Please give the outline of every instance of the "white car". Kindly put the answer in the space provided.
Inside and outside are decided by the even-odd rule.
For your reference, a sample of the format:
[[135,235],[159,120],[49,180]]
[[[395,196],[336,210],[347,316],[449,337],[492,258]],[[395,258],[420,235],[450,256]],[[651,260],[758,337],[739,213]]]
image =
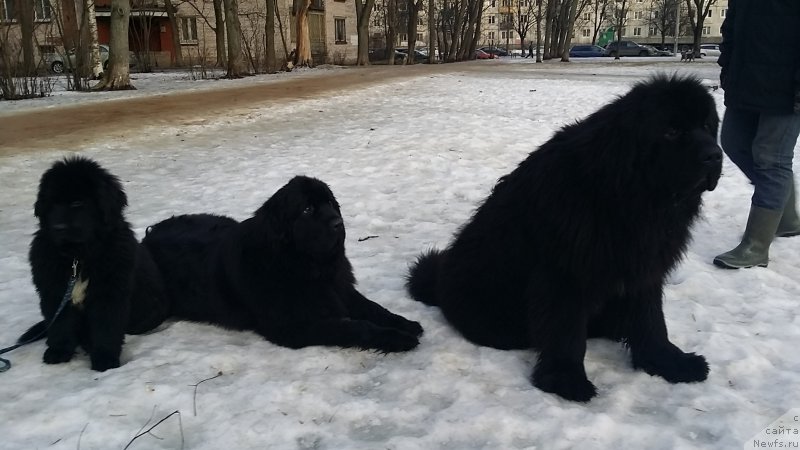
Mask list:
[[[75,67],[77,63],[76,58],[75,50],[71,49],[64,55],[57,53],[53,53],[45,55],[45,61],[50,70],[54,73],[61,74],[67,70]],[[104,70],[107,68],[109,53],[109,47],[106,45],[99,45],[99,50],[101,63]]]
[[701,57],[709,56],[713,56],[717,57],[720,56],[720,50],[718,44],[702,44],[700,47],[700,53]]

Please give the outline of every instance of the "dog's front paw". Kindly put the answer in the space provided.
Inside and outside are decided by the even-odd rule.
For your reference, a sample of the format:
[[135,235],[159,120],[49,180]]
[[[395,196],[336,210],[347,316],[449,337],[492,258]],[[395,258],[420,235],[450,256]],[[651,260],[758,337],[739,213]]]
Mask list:
[[417,336],[395,329],[385,328],[378,331],[373,335],[370,347],[385,353],[409,351],[418,346],[419,342]]
[[534,372],[532,378],[533,385],[545,392],[553,393],[567,400],[581,402],[587,402],[593,398],[597,393],[596,388],[580,370],[555,369],[547,370],[542,370],[538,368]]
[[633,362],[634,368],[642,370],[651,375],[657,375],[662,377],[670,383],[691,382],[698,382],[706,380],[709,372],[709,367],[704,356],[693,353],[685,353],[676,348],[674,350],[652,353],[644,355],[634,355]]
[[73,349],[59,348],[52,347],[48,347],[45,352],[43,356],[43,362],[47,364],[57,364],[64,363],[70,361],[74,354],[75,353]]
[[403,318],[401,318],[402,320],[397,327],[401,330],[416,337],[420,337],[423,334],[424,330],[420,323]]
[[120,364],[119,356],[107,353],[91,353],[91,369],[97,371],[103,372],[109,369],[118,368]]

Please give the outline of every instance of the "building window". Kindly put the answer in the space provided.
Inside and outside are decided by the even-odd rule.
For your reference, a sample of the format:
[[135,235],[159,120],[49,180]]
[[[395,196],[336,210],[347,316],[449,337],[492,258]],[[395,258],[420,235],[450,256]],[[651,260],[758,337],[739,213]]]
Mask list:
[[34,0],[35,20],[41,22],[46,22],[52,20],[52,11],[51,7],[50,0]]
[[0,22],[9,22],[15,20],[16,16],[14,7],[15,0],[0,0]]
[[707,16],[705,17],[710,17],[708,18],[712,17],[712,14],[713,10],[709,9],[707,13]]
[[495,32],[490,32],[488,33],[489,35],[489,39],[492,41],[494,41],[495,37]]
[[421,33],[417,33],[417,39],[415,40],[422,42],[423,42],[423,34]]
[[181,37],[181,44],[196,44],[198,40],[197,35],[197,17],[180,17]]
[[702,34],[705,35],[709,35],[711,33],[710,28],[711,27],[705,26],[707,27],[703,27]]
[[398,34],[398,35],[400,42],[407,42],[407,34],[403,33]]
[[334,18],[335,26],[335,44],[344,44],[347,42],[346,37],[346,29],[345,18]]
[[496,7],[496,2],[495,0],[491,0],[491,7],[494,8]]
[[587,21],[591,20],[591,13],[584,13],[583,16],[583,20],[587,20]]
[[649,27],[649,36],[653,36],[656,35],[656,29],[653,27]]
[[418,26],[423,26],[425,25],[424,20],[423,18],[418,18]]
[[633,30],[633,35],[636,36],[641,36],[642,27],[635,27]]
[[727,9],[723,9],[720,11],[720,15],[721,17],[725,17]]
[[643,17],[643,11],[638,11],[634,12],[634,19],[642,19]]
[[586,28],[583,28],[582,31],[582,37],[589,37],[591,36],[591,32],[590,29]]

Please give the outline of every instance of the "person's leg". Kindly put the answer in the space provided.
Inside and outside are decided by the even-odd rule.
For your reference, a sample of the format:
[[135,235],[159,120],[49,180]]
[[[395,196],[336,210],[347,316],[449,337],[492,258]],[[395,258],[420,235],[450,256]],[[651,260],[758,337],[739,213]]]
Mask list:
[[[743,268],[757,266],[767,267],[769,247],[776,233],[792,189],[793,179],[792,167],[793,151],[800,129],[800,116],[788,115],[760,114],[757,130],[752,142],[752,160],[748,160],[746,153],[728,136],[730,151],[726,148],[726,152],[751,180],[755,186],[749,217],[742,241],[736,248],[715,258],[713,264],[727,268]],[[734,122],[729,122],[729,134],[735,134],[730,131]]]
[[750,179],[756,184],[752,201],[753,205],[763,208],[782,211],[787,202],[793,180],[792,164],[794,147],[800,132],[800,115],[787,115],[761,114],[756,135],[752,147],[754,177]]
[[740,109],[728,108],[725,112],[721,128],[720,139],[723,150],[729,158],[745,175],[752,183],[754,174],[754,166],[752,145],[758,131],[759,117],[757,113]]

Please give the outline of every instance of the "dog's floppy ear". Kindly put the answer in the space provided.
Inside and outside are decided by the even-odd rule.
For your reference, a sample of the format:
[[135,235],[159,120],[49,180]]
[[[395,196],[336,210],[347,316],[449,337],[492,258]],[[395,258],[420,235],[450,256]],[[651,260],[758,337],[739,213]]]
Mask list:
[[103,223],[107,226],[111,226],[124,220],[123,211],[127,206],[127,197],[118,178],[107,172],[102,176],[98,177],[98,182],[95,188],[95,193],[99,208],[102,214]]
[[287,241],[291,233],[291,216],[293,192],[298,181],[298,177],[295,177],[273,194],[255,213],[255,217],[259,219],[263,226],[267,228],[267,239],[277,242],[282,243]]

